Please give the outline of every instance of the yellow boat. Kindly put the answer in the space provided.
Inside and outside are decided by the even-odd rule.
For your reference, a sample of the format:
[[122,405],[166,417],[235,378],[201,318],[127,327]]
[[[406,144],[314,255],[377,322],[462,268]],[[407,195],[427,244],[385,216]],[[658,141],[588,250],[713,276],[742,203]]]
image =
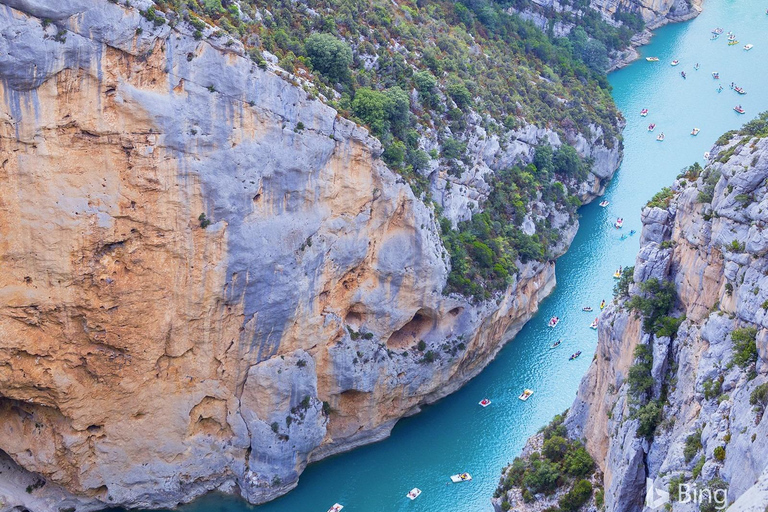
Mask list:
[[731,41],[730,42],[729,40],[728,45],[734,45],[739,44],[739,41],[735,40]]

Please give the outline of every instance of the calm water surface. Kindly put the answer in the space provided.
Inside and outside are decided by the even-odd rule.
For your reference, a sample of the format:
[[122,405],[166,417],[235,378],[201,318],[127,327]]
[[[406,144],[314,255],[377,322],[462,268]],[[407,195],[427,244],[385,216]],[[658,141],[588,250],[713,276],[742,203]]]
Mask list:
[[[596,315],[580,311],[585,304],[597,310],[601,299],[611,300],[614,268],[633,264],[638,247],[638,234],[622,242],[619,235],[640,228],[640,208],[662,187],[670,184],[682,168],[702,158],[721,133],[737,127],[768,107],[768,15],[768,1],[705,0],[703,14],[691,22],[664,27],[657,32],[651,44],[641,49],[643,56],[658,56],[660,61],[652,64],[643,59],[610,75],[615,101],[626,116],[624,163],[604,195],[611,203],[605,210],[594,203],[581,209],[581,227],[570,251],[557,262],[557,289],[542,305],[539,313],[481,374],[456,393],[431,406],[417,416],[400,421],[387,440],[311,465],[301,476],[298,488],[283,498],[256,508],[230,496],[210,495],[182,508],[183,512],[325,512],[335,501],[345,505],[345,512],[426,511],[487,512],[503,466],[518,454],[527,438],[572,403],[581,378],[591,362],[598,336],[588,326]],[[735,32],[740,44],[728,47],[725,33],[716,41],[710,41],[710,31],[717,26]],[[472,473],[472,482],[447,485],[449,475],[464,471]],[[422,495],[412,502],[404,496],[412,487],[422,488]],[[530,401],[522,402],[516,398],[527,387],[536,391]],[[546,328],[547,319],[556,314],[563,319],[555,329]],[[619,215],[626,219],[622,232],[610,226]],[[729,88],[732,81],[749,92],[741,97]],[[492,405],[484,409],[476,404],[483,396],[492,399]],[[569,363],[568,356],[579,349],[584,355]],[[556,350],[548,348],[558,337],[565,340]],[[731,109],[740,103],[747,113],[741,116]],[[646,130],[650,122],[658,124],[653,135]],[[647,118],[638,116],[642,107],[651,110]],[[696,138],[689,134],[694,126],[702,130]],[[654,136],[663,131],[666,139],[658,143]],[[712,70],[720,72],[720,81],[712,79]],[[748,43],[755,45],[751,52],[741,49]],[[676,58],[681,62],[674,68],[669,63]],[[719,94],[715,90],[721,83],[725,89]]]

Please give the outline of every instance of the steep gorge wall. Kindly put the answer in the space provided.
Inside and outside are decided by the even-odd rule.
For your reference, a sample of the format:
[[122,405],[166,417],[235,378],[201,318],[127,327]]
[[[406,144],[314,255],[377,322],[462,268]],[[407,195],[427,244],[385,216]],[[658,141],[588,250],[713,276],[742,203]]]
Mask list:
[[[99,0],[63,0],[53,5],[32,0],[0,0],[0,259],[0,456],[6,468],[0,475],[0,509],[50,510],[172,506],[214,489],[237,492],[253,503],[265,502],[294,488],[307,462],[387,436],[396,420],[457,389],[481,370],[530,317],[555,284],[553,262],[527,263],[502,297],[478,306],[461,297],[441,295],[449,265],[433,211],[413,195],[410,187],[379,160],[380,145],[362,129],[271,70],[262,70],[242,55],[241,49],[194,38],[190,26],[155,26],[133,9]],[[583,141],[581,150],[602,155],[582,197],[590,200],[619,163],[618,143],[610,154]],[[576,224],[564,227],[563,252],[576,232]],[[47,483],[29,494],[23,489],[39,477]],[[201,212],[212,224],[202,227]]]
[[[768,140],[740,134],[727,144],[712,151],[713,158],[701,177],[689,176],[678,180],[673,187],[674,197],[668,208],[645,208],[641,246],[633,277],[637,284],[654,278],[673,282],[678,296],[676,316],[686,315],[674,338],[649,334],[641,329],[642,321],[626,308],[625,298],[608,308],[601,318],[597,354],[566,420],[571,436],[582,439],[604,473],[606,511],[645,511],[646,478],[655,479],[655,488],[664,490],[680,481],[701,488],[725,485],[732,510],[762,511],[768,502],[768,421],[754,392],[768,381],[768,237],[765,230],[768,219]],[[650,438],[636,435],[639,423],[627,381],[636,345],[649,345],[653,354],[653,398],[663,405],[662,420]],[[739,350],[731,336],[736,329],[754,329],[757,353],[756,362],[741,367],[731,361]],[[691,510],[692,504],[673,502],[671,510]],[[636,283],[630,293],[640,293]]]

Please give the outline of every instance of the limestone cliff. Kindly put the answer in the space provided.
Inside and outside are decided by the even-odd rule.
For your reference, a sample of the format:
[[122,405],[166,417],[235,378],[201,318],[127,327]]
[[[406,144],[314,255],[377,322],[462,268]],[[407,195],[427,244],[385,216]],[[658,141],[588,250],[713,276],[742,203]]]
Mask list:
[[[237,492],[253,503],[265,502],[293,488],[307,463],[387,436],[396,421],[455,390],[480,371],[531,316],[555,284],[553,262],[523,263],[505,293],[481,304],[442,294],[449,266],[433,210],[416,197],[409,186],[379,160],[380,144],[365,131],[304,91],[291,76],[272,65],[263,70],[243,55],[242,47],[197,37],[190,25],[155,24],[138,13],[149,1],[133,2],[134,8],[103,0],[0,0],[0,258],[3,263],[0,286],[0,510],[90,510],[109,506],[170,507],[214,489]],[[581,194],[586,201],[596,195],[621,158],[617,140],[611,150],[577,137],[582,152],[597,162]],[[560,254],[571,241],[576,225],[564,225]],[[514,148],[522,158],[530,158],[531,147],[521,140]],[[529,134],[531,145],[547,132]]]
[[[573,439],[582,439],[604,474],[605,509],[610,512],[631,512],[645,510],[646,478],[653,479],[655,490],[668,491],[672,496],[671,510],[698,510],[698,505],[685,500],[694,494],[678,494],[681,485],[726,494],[732,510],[762,511],[768,503],[768,419],[764,414],[768,399],[768,237],[765,230],[768,219],[768,141],[765,137],[767,114],[735,134],[730,133],[720,139],[705,170],[693,165],[668,189],[659,194],[643,212],[643,233],[633,277],[623,279],[627,288],[601,316],[597,354],[564,423]],[[707,496],[701,510],[723,508],[721,503],[709,503]],[[663,306],[664,289],[675,301]]]

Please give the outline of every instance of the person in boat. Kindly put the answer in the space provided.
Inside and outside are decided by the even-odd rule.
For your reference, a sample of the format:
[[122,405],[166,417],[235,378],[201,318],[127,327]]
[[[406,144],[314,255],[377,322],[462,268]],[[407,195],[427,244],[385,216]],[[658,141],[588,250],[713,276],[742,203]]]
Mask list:
[[723,90],[723,86],[721,84],[718,89],[718,92],[721,92]]

